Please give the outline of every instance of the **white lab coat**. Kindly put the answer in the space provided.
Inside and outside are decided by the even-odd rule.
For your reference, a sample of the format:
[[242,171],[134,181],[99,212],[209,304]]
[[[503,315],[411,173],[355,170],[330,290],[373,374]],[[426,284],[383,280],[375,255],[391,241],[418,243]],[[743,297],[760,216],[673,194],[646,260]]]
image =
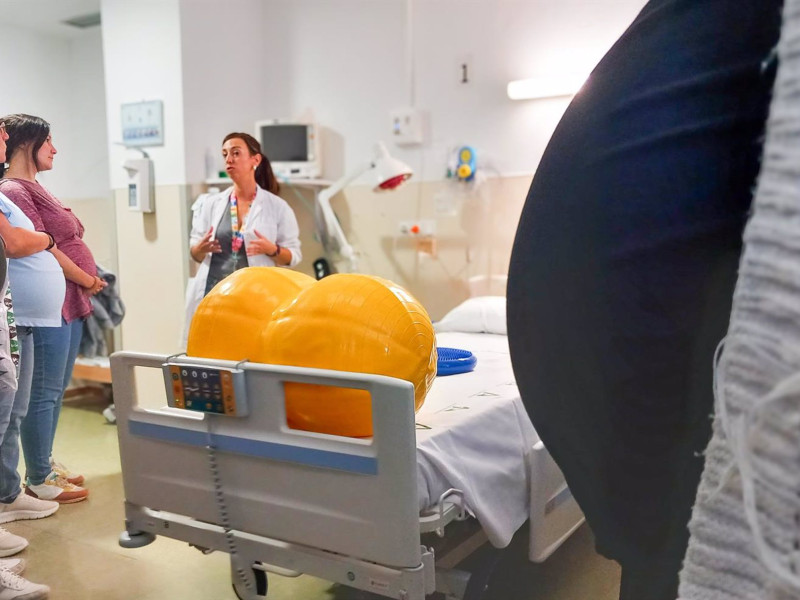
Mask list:
[[[245,245],[256,239],[255,230],[268,239],[291,251],[292,257],[289,267],[297,265],[302,258],[299,236],[299,228],[294,212],[285,200],[259,187],[243,229]],[[228,202],[233,188],[231,187],[220,193],[201,195],[192,206],[193,213],[190,246],[197,244],[212,227],[212,237],[216,236],[216,229],[224,215],[229,219]],[[212,254],[208,253],[200,264],[196,275],[187,286],[185,302],[186,314],[183,341],[187,341],[189,325],[197,307],[204,296]],[[277,266],[273,259],[263,254],[246,257],[249,266]]]

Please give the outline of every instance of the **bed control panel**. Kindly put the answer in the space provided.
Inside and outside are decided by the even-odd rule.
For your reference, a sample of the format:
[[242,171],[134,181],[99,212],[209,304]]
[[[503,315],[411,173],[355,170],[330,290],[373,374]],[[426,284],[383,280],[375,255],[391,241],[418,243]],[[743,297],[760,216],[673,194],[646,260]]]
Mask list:
[[163,363],[162,367],[164,375],[169,407],[221,415],[238,417],[247,416],[247,404],[245,378],[245,373],[242,369],[182,364]]

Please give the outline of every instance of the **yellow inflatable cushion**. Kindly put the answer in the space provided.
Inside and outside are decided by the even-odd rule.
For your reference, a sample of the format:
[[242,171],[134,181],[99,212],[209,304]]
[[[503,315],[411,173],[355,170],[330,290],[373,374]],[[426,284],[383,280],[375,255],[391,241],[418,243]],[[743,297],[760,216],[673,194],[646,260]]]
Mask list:
[[[218,284],[202,302],[191,324],[188,351],[189,355],[296,366],[385,375],[409,381],[415,386],[415,411],[421,407],[436,374],[436,352],[434,331],[428,313],[406,290],[388,280],[362,274],[335,274],[316,282],[312,278],[284,269],[252,267],[238,271]],[[363,390],[294,383],[286,383],[285,388],[287,420],[290,427],[342,436],[367,437],[373,434],[369,393]],[[238,275],[259,269],[259,275]],[[225,300],[212,298],[221,295]]]

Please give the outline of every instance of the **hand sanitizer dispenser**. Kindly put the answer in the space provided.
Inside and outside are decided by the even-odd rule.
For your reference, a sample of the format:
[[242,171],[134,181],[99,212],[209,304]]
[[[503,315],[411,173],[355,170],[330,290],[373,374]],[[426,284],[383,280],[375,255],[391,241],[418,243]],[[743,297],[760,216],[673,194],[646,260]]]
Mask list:
[[123,165],[129,175],[128,186],[128,206],[130,210],[135,211],[151,213],[155,211],[154,200],[155,193],[154,188],[153,166],[152,160],[145,155],[146,157],[126,160]]

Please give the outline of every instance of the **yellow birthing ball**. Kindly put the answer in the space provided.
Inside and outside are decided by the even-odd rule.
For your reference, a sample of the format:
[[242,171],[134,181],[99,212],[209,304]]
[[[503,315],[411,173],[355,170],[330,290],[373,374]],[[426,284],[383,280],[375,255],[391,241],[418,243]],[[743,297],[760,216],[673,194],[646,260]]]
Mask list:
[[236,271],[216,285],[201,301],[192,319],[188,337],[187,354],[191,356],[217,359],[258,361],[263,352],[258,346],[261,342],[261,335],[269,323],[275,310],[293,300],[301,290],[311,287],[316,282],[312,277],[296,271],[271,267],[249,267]]
[[[410,381],[415,387],[415,411],[420,408],[436,374],[436,351],[434,330],[427,312],[406,290],[387,280],[362,274],[335,274],[318,281],[315,285],[300,291],[295,301],[277,310],[258,347],[264,353],[255,357],[260,362],[384,375]],[[372,417],[368,391],[293,383],[285,385],[287,419],[290,427],[342,436],[367,437],[372,435]]]

